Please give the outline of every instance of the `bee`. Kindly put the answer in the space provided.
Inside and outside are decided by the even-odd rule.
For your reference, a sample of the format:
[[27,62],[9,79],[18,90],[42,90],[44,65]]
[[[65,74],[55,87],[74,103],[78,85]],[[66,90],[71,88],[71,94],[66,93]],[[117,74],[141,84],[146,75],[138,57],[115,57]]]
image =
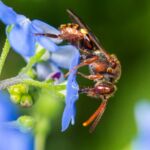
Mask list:
[[[91,132],[94,130],[101,118],[106,108],[109,99],[113,96],[116,91],[117,87],[116,86],[117,81],[120,79],[121,73],[121,65],[117,57],[113,54],[109,54],[101,45],[97,38],[90,30],[88,26],[84,24],[81,20],[73,11],[69,10],[67,10],[67,12],[72,21],[72,23],[64,24],[60,26],[59,31],[60,29],[60,34],[58,35],[47,33],[40,33],[36,35],[41,35],[53,38],[58,38],[69,42],[81,51],[81,60],[79,65],[72,69],[78,69],[84,66],[89,66],[90,75],[86,75],[80,72],[76,73],[89,80],[95,81],[93,87],[81,88],[80,87],[79,93],[83,93],[88,95],[86,96],[94,97],[102,100],[101,103],[97,109],[89,118],[89,119],[84,122],[83,121],[83,126],[87,126],[91,124],[92,122],[92,124],[89,130]],[[65,75],[67,76],[72,71],[70,71]]]

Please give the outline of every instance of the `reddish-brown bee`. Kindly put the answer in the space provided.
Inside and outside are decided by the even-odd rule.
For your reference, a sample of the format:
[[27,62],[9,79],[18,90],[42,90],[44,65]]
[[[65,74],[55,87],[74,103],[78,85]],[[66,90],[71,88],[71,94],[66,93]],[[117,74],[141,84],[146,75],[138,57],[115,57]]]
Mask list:
[[[104,112],[109,98],[115,93],[116,89],[116,83],[119,79],[121,74],[121,67],[120,63],[118,59],[114,54],[110,54],[105,51],[100,44],[97,39],[92,33],[89,29],[81,20],[76,14],[69,10],[68,9],[67,11],[73,23],[65,24],[61,25],[59,29],[60,29],[60,34],[58,35],[46,33],[40,34],[36,34],[54,38],[59,38],[69,42],[75,46],[80,50],[81,54],[81,63],[73,69],[77,69],[81,67],[89,65],[90,75],[86,75],[80,72],[78,72],[78,74],[87,79],[92,80],[95,82],[94,86],[90,88],[86,88],[80,89],[79,93],[84,93],[88,95],[89,96],[97,98],[103,100],[97,110],[93,113],[89,119],[83,123],[83,126],[87,126],[91,123],[93,122],[89,132],[93,131],[98,123]],[[69,74],[68,72],[66,76]]]

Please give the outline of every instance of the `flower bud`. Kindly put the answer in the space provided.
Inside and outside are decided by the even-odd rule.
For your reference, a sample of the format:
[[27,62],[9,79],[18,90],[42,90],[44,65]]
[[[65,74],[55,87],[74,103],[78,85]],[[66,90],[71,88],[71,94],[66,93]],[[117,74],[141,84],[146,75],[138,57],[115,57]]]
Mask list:
[[29,86],[24,84],[20,84],[18,88],[19,88],[21,93],[23,94],[28,93],[29,87]]
[[31,107],[33,103],[32,98],[29,94],[26,94],[22,96],[20,101],[20,105],[23,107]]
[[25,115],[20,117],[17,119],[17,121],[19,124],[20,125],[25,128],[28,129],[32,129],[34,127],[35,121],[33,118],[33,117]]
[[17,84],[15,85],[14,85],[8,88],[9,93],[12,94],[23,94],[28,93],[28,89],[29,89],[28,85],[22,84]]
[[10,97],[12,102],[16,104],[19,104],[20,103],[21,95],[17,94],[11,94]]

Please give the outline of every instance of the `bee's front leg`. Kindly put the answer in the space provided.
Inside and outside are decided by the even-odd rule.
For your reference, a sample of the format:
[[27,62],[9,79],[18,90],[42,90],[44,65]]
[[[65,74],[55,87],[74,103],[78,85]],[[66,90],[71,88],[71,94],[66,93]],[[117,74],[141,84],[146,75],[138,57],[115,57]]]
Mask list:
[[38,36],[43,36],[53,38],[59,38],[59,35],[48,33],[36,33],[33,35]]
[[104,76],[100,74],[97,74],[93,75],[95,74],[91,75],[86,75],[80,72],[78,72],[76,73],[83,77],[90,80],[94,80],[99,79],[99,80],[103,78]]
[[65,74],[65,78],[66,77],[74,70],[76,70],[80,68],[81,67],[86,66],[98,60],[100,58],[97,56],[93,56],[93,57],[83,60],[80,64],[71,69],[68,73]]

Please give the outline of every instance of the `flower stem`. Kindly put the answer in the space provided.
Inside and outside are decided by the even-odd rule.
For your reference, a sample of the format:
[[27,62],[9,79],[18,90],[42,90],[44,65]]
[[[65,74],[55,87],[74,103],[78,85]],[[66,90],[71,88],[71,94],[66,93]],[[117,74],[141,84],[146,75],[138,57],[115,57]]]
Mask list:
[[5,62],[5,61],[10,49],[10,45],[8,39],[6,39],[4,46],[2,50],[1,56],[0,59],[0,76]]
[[46,135],[39,133],[38,132],[35,136],[35,150],[45,150],[45,145]]
[[7,79],[0,81],[0,90],[6,89],[7,87],[17,84],[22,83],[37,87],[42,88],[48,88],[48,89],[60,91],[65,89],[65,85],[53,85],[53,82],[46,82],[42,81],[44,82],[34,80],[29,78],[25,75],[18,75],[18,76]]
[[46,145],[45,141],[46,143],[47,133],[50,131],[49,118],[42,117],[42,118],[38,116],[36,116],[34,117],[39,119],[37,121],[34,129],[35,133],[35,150],[44,150],[45,148],[45,143]]
[[3,90],[10,86],[17,84],[22,82],[22,78],[18,76],[14,77],[0,81],[0,90]]
[[41,57],[44,55],[45,51],[45,49],[42,49],[32,57],[30,59],[27,65],[22,69],[20,73],[22,74],[25,73],[31,69],[33,65],[39,61],[40,61]]

